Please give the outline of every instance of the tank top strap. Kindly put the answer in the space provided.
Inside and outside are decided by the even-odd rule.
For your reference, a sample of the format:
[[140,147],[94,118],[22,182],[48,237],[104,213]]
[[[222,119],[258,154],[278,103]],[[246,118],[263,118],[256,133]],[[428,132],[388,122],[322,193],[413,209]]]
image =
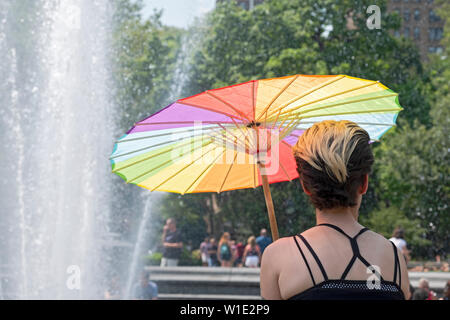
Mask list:
[[341,233],[349,239],[356,239],[358,236],[366,231],[370,230],[369,229],[365,227],[361,229],[358,233],[358,234],[353,237],[351,237],[340,228],[337,226],[332,224],[326,223],[322,223],[315,226],[325,226],[330,227]]
[[316,284],[315,280],[312,273],[311,269],[307,260],[297,240],[295,235],[294,234],[293,238],[299,251],[300,251],[302,257],[308,270],[312,280],[313,286],[317,285]]
[[[363,228],[353,237],[350,236],[337,226],[327,223],[324,223],[316,225],[319,226],[326,226],[334,229],[344,235],[350,242],[353,254],[352,258],[351,259],[345,269],[341,277],[341,280],[345,280],[345,279],[352,267],[357,258],[358,259],[367,267],[371,267],[371,265],[361,254],[357,243],[357,239],[360,235],[369,230],[368,228]],[[381,280],[383,280],[381,276],[380,275]]]
[[399,277],[399,287],[401,287],[401,272],[399,259],[396,245],[391,241],[390,241],[392,244],[394,252],[394,275],[393,282],[396,283],[397,283],[397,271],[398,269]]
[[328,279],[328,277],[324,268],[320,260],[315,252],[311,246],[305,238],[300,234],[298,234],[298,235],[308,249],[315,260],[320,269],[325,281],[329,280]]

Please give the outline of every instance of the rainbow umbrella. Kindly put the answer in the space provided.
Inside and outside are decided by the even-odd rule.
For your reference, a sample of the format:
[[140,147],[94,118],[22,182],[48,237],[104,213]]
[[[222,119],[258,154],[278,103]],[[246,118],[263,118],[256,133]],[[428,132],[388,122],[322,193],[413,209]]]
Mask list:
[[314,123],[326,120],[349,120],[355,122],[369,133],[371,141],[376,141],[395,124],[398,113],[401,109],[397,94],[378,82],[342,75],[294,75],[278,78],[256,80],[208,91],[179,100],[137,123],[122,137],[116,142],[111,158],[112,171],[120,176],[128,183],[132,183],[153,191],[164,191],[180,193],[219,192],[237,189],[263,187],[273,238],[279,239],[269,184],[297,179],[296,163],[291,151],[299,136]]

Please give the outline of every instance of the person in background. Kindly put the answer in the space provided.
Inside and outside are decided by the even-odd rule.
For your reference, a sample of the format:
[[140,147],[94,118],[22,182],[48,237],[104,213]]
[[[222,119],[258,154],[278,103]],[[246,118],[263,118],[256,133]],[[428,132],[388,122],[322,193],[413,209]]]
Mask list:
[[243,241],[238,241],[235,245],[235,255],[234,266],[237,267],[242,267],[243,263],[242,259],[245,248],[245,245],[241,242]]
[[136,300],[157,300],[158,298],[158,288],[155,282],[150,281],[150,274],[149,272],[144,270],[141,274],[141,277],[138,283],[136,283],[133,289],[133,298]]
[[179,257],[180,257],[183,245],[179,232],[177,230],[175,221],[172,217],[166,220],[166,224],[163,228],[162,241],[164,249],[163,256],[161,262],[161,267],[173,267],[178,265]]
[[222,267],[231,267],[233,263],[233,259],[234,259],[230,241],[230,235],[228,232],[224,232],[219,242],[218,246],[217,257]]
[[202,262],[203,267],[204,266],[208,266],[209,255],[208,251],[209,243],[209,239],[207,236],[202,243],[200,245],[200,250]]
[[118,276],[113,276],[111,279],[111,281],[108,288],[105,292],[104,298],[107,300],[117,300],[121,299],[120,285]]
[[264,227],[260,232],[260,236],[256,238],[256,242],[260,248],[261,252],[261,256],[263,254],[265,249],[268,245],[272,243],[272,239],[271,238],[267,236],[267,231]]
[[253,268],[257,268],[259,264],[261,257],[261,251],[259,247],[256,242],[256,238],[254,236],[250,236],[248,239],[248,243],[246,247],[245,248],[243,256],[244,265],[247,267]]
[[208,247],[208,252],[209,256],[208,265],[210,267],[214,267],[219,265],[217,258],[217,252],[218,248],[217,246],[216,239],[212,237],[210,240]]
[[402,253],[407,264],[410,260],[410,258],[409,251],[407,247],[407,243],[404,238],[404,231],[401,227],[397,227],[394,231],[392,236],[389,240],[393,242],[396,246]]
[[428,291],[422,288],[418,288],[416,289],[415,289],[412,295],[411,300],[427,300],[428,296]]
[[443,297],[439,300],[449,300],[450,296],[450,280],[448,280],[444,288],[443,293]]
[[235,261],[237,257],[237,245],[235,240],[230,240],[230,245],[233,259],[232,260],[232,266],[236,265],[235,264]]
[[418,294],[422,296],[424,290],[426,293],[426,299],[424,300],[437,300],[437,296],[435,292],[430,289],[428,280],[427,280],[424,278],[419,279],[418,288],[419,289],[415,290],[420,292]]

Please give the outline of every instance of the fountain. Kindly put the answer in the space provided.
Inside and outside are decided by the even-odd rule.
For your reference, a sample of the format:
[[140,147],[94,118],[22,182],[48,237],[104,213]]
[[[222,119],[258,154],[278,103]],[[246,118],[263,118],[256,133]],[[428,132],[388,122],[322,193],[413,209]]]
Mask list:
[[[140,188],[124,205],[134,203],[123,212],[121,199],[130,195],[118,193],[126,187],[116,185],[107,160],[120,130],[116,125],[114,95],[111,65],[114,1],[106,0],[2,0],[0,4],[0,108],[0,144],[2,148],[0,157],[0,299],[101,299],[113,279],[120,278],[123,297],[130,299],[132,287],[142,267],[142,255],[147,248],[147,233],[155,205],[162,194],[149,194]],[[200,23],[183,37],[174,72],[171,88],[172,95],[167,97],[166,105],[182,96],[189,71],[189,57],[201,39]],[[121,226],[114,215],[117,210],[123,218],[128,213],[141,213],[139,225],[125,221],[126,237],[134,244],[124,241]]]
[[[153,209],[152,205],[154,205],[160,200],[164,193],[154,192],[150,193],[143,191],[141,194],[145,203],[139,224],[137,236],[134,242],[134,248],[128,272],[124,292],[124,298],[129,300],[132,296],[132,287],[135,282],[138,281],[139,271],[143,269],[142,256],[145,249],[144,242],[146,238],[146,231],[150,222]],[[188,32],[183,35],[181,41],[181,46],[179,50],[174,68],[170,89],[171,94],[166,99],[165,106],[182,97],[184,86],[188,82],[189,63],[189,59],[192,52],[196,47],[200,40],[200,33],[194,29],[195,32]]]
[[102,299],[109,267],[107,262],[109,229],[110,207],[108,199],[111,187],[111,177],[108,159],[114,140],[114,111],[108,57],[110,29],[111,5],[109,0],[45,0],[27,1],[5,0],[0,3],[0,72],[2,79],[0,86],[0,122],[2,151],[0,155],[0,212],[0,299]]

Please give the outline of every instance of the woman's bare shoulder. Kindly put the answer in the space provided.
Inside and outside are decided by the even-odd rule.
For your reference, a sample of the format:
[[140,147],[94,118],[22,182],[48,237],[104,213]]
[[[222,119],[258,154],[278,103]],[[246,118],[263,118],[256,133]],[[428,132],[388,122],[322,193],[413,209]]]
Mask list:
[[381,234],[369,229],[367,232],[367,235],[371,237],[375,242],[376,240],[378,244],[384,244],[384,245],[392,247],[392,242]]
[[292,244],[292,236],[288,237],[286,237],[280,238],[272,243],[266,247],[264,251],[264,255],[266,255],[266,253],[271,256],[274,256],[282,254],[285,250],[287,248]]

